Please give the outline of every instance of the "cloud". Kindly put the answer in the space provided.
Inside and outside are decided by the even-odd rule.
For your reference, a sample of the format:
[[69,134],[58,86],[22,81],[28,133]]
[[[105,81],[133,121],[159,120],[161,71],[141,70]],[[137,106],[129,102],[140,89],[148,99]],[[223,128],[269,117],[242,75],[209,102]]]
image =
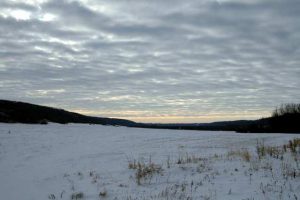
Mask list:
[[236,119],[242,116],[252,118],[266,115],[276,106],[282,103],[300,101],[300,71],[300,23],[300,2],[292,0],[283,1],[275,0],[248,1],[234,0],[195,0],[187,2],[181,1],[95,1],[91,0],[71,1],[11,1],[0,2],[0,91],[2,98],[20,100],[78,110],[96,115],[151,120],[158,120],[164,117],[173,120],[191,120]]

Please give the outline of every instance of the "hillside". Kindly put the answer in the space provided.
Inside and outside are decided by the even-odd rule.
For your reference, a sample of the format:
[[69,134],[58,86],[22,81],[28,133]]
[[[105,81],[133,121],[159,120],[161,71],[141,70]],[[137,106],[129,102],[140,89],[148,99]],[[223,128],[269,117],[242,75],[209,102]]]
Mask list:
[[173,123],[168,124],[152,123],[137,123],[129,120],[112,118],[108,118],[87,116],[80,114],[60,109],[20,102],[4,100],[0,100],[0,122],[9,123],[20,123],[41,124],[45,124],[48,122],[52,122],[64,124],[69,123],[82,123],[108,125],[117,125],[142,128],[163,129],[195,130],[227,131],[259,133],[300,133],[300,111],[300,106],[297,104],[292,104],[282,105],[281,109],[282,113],[274,115],[274,114],[270,117],[254,120],[246,120],[226,121],[207,123]]
[[146,128],[167,129],[171,129],[192,130],[202,130],[223,131],[241,131],[252,125],[257,123],[259,121],[257,120],[237,120],[235,121],[223,121],[219,122],[203,123],[184,123],[156,124],[150,124],[152,123],[144,124],[139,124],[138,123],[139,127]]
[[107,118],[86,116],[84,115],[72,112],[66,111],[62,109],[53,108],[45,106],[36,105],[28,103],[12,101],[4,100],[0,100],[0,122],[11,123],[28,123],[32,124],[52,122],[64,124],[69,123],[85,123],[107,125],[113,125],[132,126],[136,124],[132,121],[121,119]]
[[257,121],[245,120],[231,121],[227,121],[207,123],[179,123],[163,124],[153,123],[155,124],[147,123],[136,123],[132,121],[122,119],[118,119],[86,116],[78,113],[71,112],[61,109],[21,102],[4,100],[0,100],[0,122],[11,123],[24,123],[37,124],[51,122],[59,123],[63,124],[70,123],[88,123],[92,124],[113,125],[120,125],[134,127],[147,128],[170,129],[198,130],[220,130],[237,131],[255,123]]

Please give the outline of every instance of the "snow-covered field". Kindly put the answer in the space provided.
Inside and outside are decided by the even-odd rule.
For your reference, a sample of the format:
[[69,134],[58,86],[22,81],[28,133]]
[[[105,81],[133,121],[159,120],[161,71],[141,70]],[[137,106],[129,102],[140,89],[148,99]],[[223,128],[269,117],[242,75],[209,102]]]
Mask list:
[[[42,125],[0,124],[0,199],[7,200],[79,199],[206,199],[250,199],[271,199],[300,199],[300,185],[299,146],[296,153],[291,153],[289,148],[284,152],[282,146],[300,135],[278,134],[240,134],[232,132],[218,132],[146,129],[74,124],[64,125],[54,124]],[[271,146],[276,147],[272,155],[264,155],[259,158],[257,152],[257,146],[267,147]]]

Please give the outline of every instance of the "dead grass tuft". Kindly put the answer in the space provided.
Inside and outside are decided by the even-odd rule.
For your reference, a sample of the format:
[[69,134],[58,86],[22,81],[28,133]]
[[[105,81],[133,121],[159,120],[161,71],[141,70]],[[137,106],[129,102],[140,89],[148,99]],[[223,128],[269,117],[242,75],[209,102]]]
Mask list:
[[232,151],[234,150],[229,151],[227,156],[230,157],[232,157],[236,156],[241,157],[244,161],[249,162],[251,160],[251,156],[250,152],[246,149],[241,149],[243,150],[236,150]]

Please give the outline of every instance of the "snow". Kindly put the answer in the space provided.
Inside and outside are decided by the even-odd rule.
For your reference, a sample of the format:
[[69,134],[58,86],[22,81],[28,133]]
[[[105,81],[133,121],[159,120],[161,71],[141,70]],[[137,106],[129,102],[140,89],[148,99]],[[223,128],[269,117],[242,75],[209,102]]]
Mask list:
[[[275,146],[282,146],[298,136],[294,134],[242,134],[231,132],[193,131],[148,129],[76,124],[62,125],[58,124],[38,125],[10,124],[0,124],[0,199],[15,200],[71,199],[73,193],[74,199],[77,193],[83,193],[83,199],[242,199],[300,199],[300,193],[299,157],[289,153],[285,154],[283,159],[275,159],[271,157],[267,157],[261,160],[257,158],[256,151],[257,141],[264,141],[264,145]],[[141,184],[137,184],[136,169],[129,169],[129,164],[135,161],[146,164],[153,163],[162,168],[159,173],[155,173],[141,180]],[[248,150],[252,156],[250,163],[237,156],[229,156],[228,152],[242,150]],[[297,176],[284,178],[282,174],[284,170],[295,169]],[[178,159],[194,158],[195,160],[186,163],[178,164]]]

